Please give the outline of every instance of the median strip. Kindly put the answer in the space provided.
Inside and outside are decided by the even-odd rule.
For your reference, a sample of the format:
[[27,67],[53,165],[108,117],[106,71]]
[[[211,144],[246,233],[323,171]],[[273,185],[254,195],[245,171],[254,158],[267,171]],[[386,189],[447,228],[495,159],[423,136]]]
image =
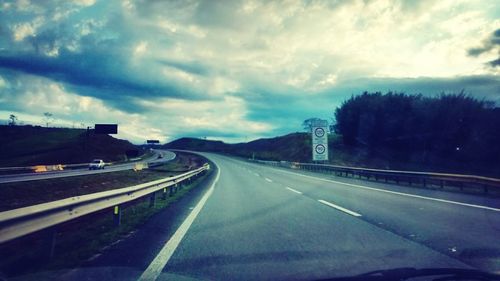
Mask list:
[[361,217],[362,215],[353,211],[347,209],[340,206],[334,204],[330,202],[323,200],[322,201],[321,199],[317,201],[319,202],[326,205],[341,211],[356,217]]

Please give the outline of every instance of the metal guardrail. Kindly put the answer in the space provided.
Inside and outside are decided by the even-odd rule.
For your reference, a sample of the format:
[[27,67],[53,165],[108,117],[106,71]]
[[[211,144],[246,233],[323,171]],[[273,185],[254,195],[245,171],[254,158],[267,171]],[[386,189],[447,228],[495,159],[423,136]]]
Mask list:
[[125,203],[136,200],[150,194],[152,205],[156,197],[156,192],[163,190],[163,196],[166,196],[168,187],[170,193],[175,192],[178,184],[186,180],[190,180],[210,169],[210,165],[206,164],[199,168],[176,176],[124,188],[84,195],[26,207],[2,212],[0,212],[0,243],[2,243],[78,218],[95,212],[114,207],[115,221],[120,218],[119,206]]
[[477,188],[481,189],[484,193],[489,193],[493,187],[496,191],[500,191],[500,179],[473,175],[467,175],[442,173],[407,171],[374,169],[342,166],[322,164],[305,163],[281,161],[272,161],[256,160],[248,159],[251,161],[268,165],[293,169],[297,169],[334,174],[337,176],[353,177],[357,176],[361,179],[363,177],[368,180],[374,179],[376,181],[393,182],[397,184],[406,183],[411,186],[414,185],[421,185],[424,187],[435,185],[441,188],[448,186],[458,187],[461,191],[466,187]]

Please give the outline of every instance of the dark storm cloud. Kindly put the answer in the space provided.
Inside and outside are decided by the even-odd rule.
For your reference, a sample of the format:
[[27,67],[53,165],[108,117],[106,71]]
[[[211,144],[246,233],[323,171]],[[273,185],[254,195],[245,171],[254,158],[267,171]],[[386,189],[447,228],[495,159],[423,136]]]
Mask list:
[[489,65],[493,67],[498,66],[500,66],[500,58],[489,62],[488,63]]
[[120,68],[124,67],[123,63],[120,58],[113,54],[87,54],[83,56],[78,54],[63,53],[57,58],[37,56],[38,55],[27,54],[12,56],[6,56],[0,53],[0,67],[37,75],[76,85],[91,87],[98,89],[108,89],[112,88],[122,92],[125,95],[134,93],[139,91],[149,95],[155,96],[167,91],[171,94],[177,94],[178,90],[168,85],[155,86],[148,83],[141,83],[141,81],[121,71]]
[[468,54],[475,57],[487,52],[494,50],[496,50],[499,57],[499,58],[489,62],[487,62],[487,64],[493,67],[499,66],[500,64],[500,29],[496,29],[490,36],[490,37],[485,40],[484,41],[480,47],[472,48],[468,50]]
[[0,67],[3,73],[16,72],[44,77],[65,84],[66,88],[78,94],[99,98],[116,108],[129,112],[143,112],[144,108],[137,103],[137,99],[151,99],[167,97],[191,100],[207,100],[206,94],[192,87],[187,87],[184,82],[162,75],[169,73],[162,66],[166,65],[182,71],[199,75],[209,74],[209,69],[200,63],[164,60],[160,65],[156,59],[149,56],[134,58],[134,50],[140,42],[155,39],[161,42],[163,48],[173,44],[172,38],[158,36],[159,32],[157,28],[151,28],[146,32],[130,18],[126,18],[121,12],[110,10],[117,8],[106,1],[102,1],[87,9],[83,9],[60,21],[49,23],[47,19],[52,17],[59,10],[64,11],[62,4],[54,2],[43,7],[33,6],[33,8],[41,8],[46,18],[36,30],[36,34],[27,36],[19,41],[14,40],[14,28],[17,24],[34,17],[30,12],[24,12],[32,16],[25,19],[9,9],[1,21],[1,32],[8,31],[5,27],[12,28],[12,33],[0,39]]
[[[5,52],[0,52],[0,68],[18,71],[30,74],[46,77],[56,81],[69,84],[70,88],[78,89],[80,93],[109,101],[119,108],[128,111],[134,111],[141,110],[134,103],[121,98],[139,96],[143,98],[174,97],[195,100],[203,98],[193,90],[176,85],[174,81],[169,81],[156,76],[150,69],[143,69],[137,72],[117,53],[74,53],[62,50],[58,57],[50,57],[27,53],[13,55],[9,55]],[[200,73],[206,71],[201,67],[194,65],[172,63],[172,66]]]

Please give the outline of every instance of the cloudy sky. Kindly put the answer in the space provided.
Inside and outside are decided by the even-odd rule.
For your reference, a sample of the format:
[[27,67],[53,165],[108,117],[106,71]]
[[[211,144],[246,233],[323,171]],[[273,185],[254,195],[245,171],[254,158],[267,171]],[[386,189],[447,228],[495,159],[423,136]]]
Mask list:
[[139,144],[150,138],[168,142],[182,136],[205,137],[233,142],[284,134],[301,130],[302,121],[310,117],[318,117],[331,120],[335,108],[346,98],[364,91],[400,91],[430,95],[463,90],[473,96],[500,102],[500,4],[499,0],[379,1],[317,1],[313,0],[273,1],[190,1],[36,0],[0,1],[0,119],[5,120],[12,113],[27,123],[41,122],[44,111],[53,113],[56,123],[79,126],[97,123],[119,123],[120,136]]

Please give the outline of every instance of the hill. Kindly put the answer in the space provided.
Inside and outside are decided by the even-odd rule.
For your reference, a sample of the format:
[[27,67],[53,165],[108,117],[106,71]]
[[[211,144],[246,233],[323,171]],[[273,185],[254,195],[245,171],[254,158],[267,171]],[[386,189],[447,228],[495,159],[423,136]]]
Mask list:
[[206,140],[193,138],[183,138],[176,140],[164,145],[163,148],[170,149],[182,149],[200,151],[224,153],[247,158],[254,157],[260,159],[277,160],[306,161],[310,155],[310,141],[307,133],[294,133],[288,135],[274,138],[260,139],[246,143],[228,144],[221,141]]
[[163,148],[178,149],[184,149],[188,150],[214,152],[229,153],[232,149],[232,145],[224,143],[225,142],[220,141],[206,140],[194,138],[180,138],[162,146]]
[[0,166],[27,166],[41,164],[56,164],[85,163],[95,158],[103,159],[106,161],[116,161],[125,160],[127,152],[134,152],[142,154],[137,147],[127,141],[114,138],[108,135],[101,135],[95,134],[91,130],[88,134],[85,129],[53,128],[48,128],[37,126],[8,126],[2,125],[0,129]]
[[[389,148],[382,148],[374,150],[363,147],[345,144],[341,136],[334,134],[329,134],[329,164],[369,168],[426,171],[431,172],[441,172],[471,174],[499,177],[500,173],[497,166],[491,166],[486,161],[483,165],[476,163],[470,164],[457,162],[450,158],[434,156],[431,162],[422,160],[423,151],[417,150],[409,157],[401,158],[401,151]],[[270,138],[260,139],[246,143],[228,144],[224,142],[191,138],[180,138],[162,146],[167,149],[180,149],[221,153],[240,157],[279,161],[282,160],[308,163],[312,162],[311,137],[309,133],[293,133],[287,135]]]
[[[163,148],[168,149],[182,149],[198,151],[214,152],[233,155],[245,158],[252,158],[268,160],[277,160],[304,162],[311,162],[311,137],[309,133],[298,132],[272,138],[267,138],[259,139],[246,143],[228,144],[221,141],[206,140],[193,138],[180,138],[164,145]],[[329,147],[338,148],[343,145],[337,135],[331,134],[329,140]],[[337,156],[335,159],[340,160]]]

